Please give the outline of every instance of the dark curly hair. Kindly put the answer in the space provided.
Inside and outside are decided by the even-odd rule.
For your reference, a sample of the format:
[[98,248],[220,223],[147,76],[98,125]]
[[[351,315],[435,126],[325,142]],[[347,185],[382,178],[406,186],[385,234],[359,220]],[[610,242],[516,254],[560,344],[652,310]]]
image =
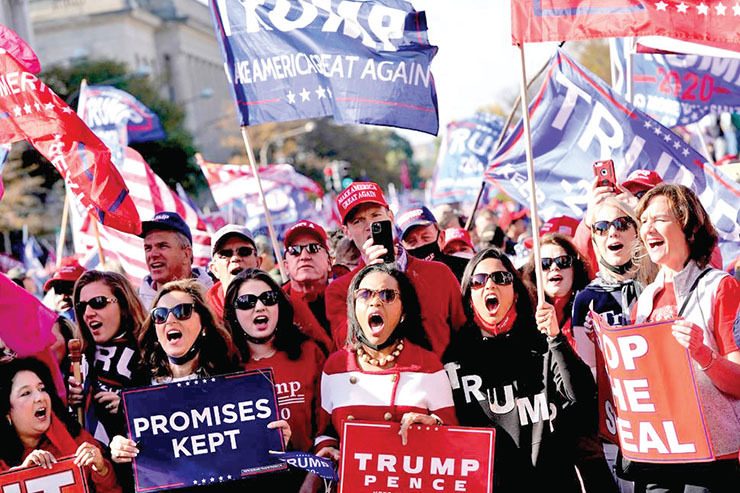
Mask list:
[[246,282],[252,280],[262,281],[277,293],[278,305],[278,321],[275,329],[273,343],[276,350],[286,352],[290,360],[296,361],[301,355],[303,342],[309,338],[302,333],[294,323],[294,310],[289,300],[281,288],[269,274],[259,269],[249,268],[239,273],[230,283],[225,296],[224,311],[224,323],[241,355],[243,362],[247,362],[251,359],[250,349],[244,331],[237,318],[235,304],[241,286]]
[[81,426],[68,411],[66,407],[57,394],[49,368],[42,362],[33,358],[21,358],[0,365],[0,414],[3,418],[0,422],[0,458],[8,467],[15,467],[22,463],[24,447],[13,425],[4,418],[10,413],[10,395],[14,377],[21,371],[30,371],[37,375],[42,382],[49,396],[53,413],[66,427],[72,437],[78,437],[81,431]]
[[[161,298],[171,292],[177,291],[187,293],[193,300],[195,312],[200,316],[201,328],[206,331],[200,343],[199,367],[209,375],[216,375],[233,372],[239,369],[240,358],[230,335],[205,301],[204,286],[194,279],[185,279],[166,283],[161,289],[154,300],[153,307],[156,307]],[[168,358],[158,341],[154,322],[150,312],[138,336],[138,341],[143,365],[152,377],[159,378],[172,376],[170,371]]]
[[414,287],[405,273],[393,265],[384,263],[368,265],[355,274],[348,289],[347,298],[347,315],[348,319],[347,344],[352,347],[359,347],[358,335],[363,331],[356,315],[356,303],[355,294],[364,278],[371,273],[382,273],[394,278],[399,285],[400,299],[403,309],[404,318],[399,323],[395,330],[399,338],[405,338],[410,342],[426,349],[432,349],[421,321],[421,312],[418,297]]

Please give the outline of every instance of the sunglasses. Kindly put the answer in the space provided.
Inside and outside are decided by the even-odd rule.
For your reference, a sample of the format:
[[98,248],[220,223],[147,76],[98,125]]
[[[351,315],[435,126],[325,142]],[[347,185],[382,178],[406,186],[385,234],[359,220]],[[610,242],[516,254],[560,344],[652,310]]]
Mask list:
[[646,194],[648,190],[642,190],[635,192],[634,195],[638,200],[642,198],[642,196]]
[[507,271],[494,271],[496,272],[474,274],[471,278],[471,287],[474,289],[479,289],[485,286],[489,277],[493,282],[494,284],[502,286],[512,284],[514,278],[513,274]]
[[318,253],[321,248],[322,248],[320,244],[316,243],[311,243],[304,245],[295,245],[288,247],[286,251],[293,256],[299,256],[305,248],[309,254],[314,254]]
[[359,300],[366,303],[376,295],[377,295],[379,300],[384,304],[388,304],[392,303],[400,296],[400,292],[396,290],[388,288],[387,289],[375,290],[364,288],[357,290],[354,295],[355,300]]
[[266,291],[258,295],[250,294],[245,294],[236,298],[235,303],[235,308],[241,310],[248,310],[252,309],[257,305],[257,301],[261,301],[265,306],[275,306],[278,302],[278,293],[273,290]]
[[548,271],[554,263],[559,269],[565,269],[571,267],[573,263],[573,258],[568,255],[563,255],[558,257],[552,258],[545,257],[541,258],[541,263],[543,271]]
[[[244,247],[240,247],[236,250],[236,254],[241,257],[248,257],[252,255],[255,251],[255,249],[251,247],[246,246]],[[234,255],[234,250],[230,249],[224,249],[217,252],[218,256],[225,259],[230,258]]]
[[170,308],[162,307],[154,308],[150,313],[155,324],[161,324],[165,323],[170,313],[172,313],[177,320],[183,321],[191,318],[195,304],[191,303],[182,303]]
[[610,221],[599,221],[592,224],[592,232],[602,236],[607,234],[612,225],[617,231],[624,232],[631,226],[636,227],[636,223],[628,216],[623,216]]
[[92,298],[87,301],[81,301],[76,304],[76,310],[81,313],[84,313],[88,305],[89,307],[95,310],[99,310],[106,307],[110,303],[116,303],[118,299],[114,298],[108,298],[104,296],[97,296]]

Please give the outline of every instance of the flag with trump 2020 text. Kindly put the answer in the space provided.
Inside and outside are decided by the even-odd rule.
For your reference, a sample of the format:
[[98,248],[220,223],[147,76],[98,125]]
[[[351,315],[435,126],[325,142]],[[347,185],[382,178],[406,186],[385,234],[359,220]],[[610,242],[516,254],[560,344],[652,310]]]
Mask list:
[[[541,219],[562,215],[583,217],[593,180],[593,164],[595,160],[613,159],[618,181],[623,182],[629,173],[638,169],[655,170],[665,181],[686,185],[696,192],[719,234],[719,245],[726,268],[740,256],[740,185],[728,177],[670,130],[632,106],[593,74],[568,57],[564,52],[558,50],[545,74],[543,85],[529,109],[531,124],[537,200]],[[505,140],[485,172],[486,178],[504,192],[523,205],[530,203],[524,140],[521,121]]]
[[[728,58],[688,54],[634,53],[632,57],[633,105],[666,126],[684,125],[698,121],[707,114],[725,112],[740,112],[740,58]],[[626,74],[625,39],[614,39],[610,41],[616,60],[612,59],[618,75],[614,89],[621,94],[626,95],[625,72]]]
[[432,205],[457,202],[475,201],[483,179],[483,170],[495,151],[495,146],[503,128],[504,120],[497,116],[486,113],[476,113],[473,117],[449,123],[438,157],[432,182],[431,199]]
[[736,43],[740,36],[740,4],[731,2],[700,0],[512,0],[512,38],[515,45],[525,42],[557,41],[596,38],[650,36],[666,36],[678,39]]
[[70,107],[40,80],[4,50],[0,50],[0,142],[11,143],[27,139],[59,171],[67,187],[79,200],[86,210],[105,225],[125,232],[138,234],[142,228],[138,213],[121,176],[112,163],[109,149],[84,123]]
[[385,125],[418,130],[436,135],[438,128],[437,99],[429,64],[438,49],[428,43],[425,13],[414,10],[410,2],[404,0],[316,1],[267,0],[260,2],[245,2],[237,0],[211,0],[215,33],[218,38],[230,88],[234,97],[242,125],[320,117],[332,115],[337,122]]

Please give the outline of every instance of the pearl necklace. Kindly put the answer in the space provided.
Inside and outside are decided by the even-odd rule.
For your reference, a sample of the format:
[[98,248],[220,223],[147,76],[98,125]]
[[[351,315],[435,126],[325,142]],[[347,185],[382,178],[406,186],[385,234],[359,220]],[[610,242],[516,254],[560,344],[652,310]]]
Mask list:
[[400,354],[403,349],[404,345],[402,340],[399,340],[396,345],[394,349],[389,355],[378,358],[371,358],[369,354],[365,351],[362,345],[357,348],[357,355],[362,361],[374,366],[378,367],[382,367],[391,362],[395,360]]

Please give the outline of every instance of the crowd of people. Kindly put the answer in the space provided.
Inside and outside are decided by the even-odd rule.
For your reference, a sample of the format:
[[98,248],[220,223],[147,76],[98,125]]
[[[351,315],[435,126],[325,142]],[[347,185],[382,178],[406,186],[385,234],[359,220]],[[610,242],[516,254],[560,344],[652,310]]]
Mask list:
[[[51,359],[18,358],[10,340],[0,343],[0,471],[31,466],[48,467],[60,457],[73,455],[97,492],[133,491],[131,465],[141,445],[127,435],[120,394],[124,389],[272,367],[279,414],[267,427],[280,429],[287,448],[339,461],[343,451],[343,423],[351,419],[400,423],[399,441],[405,445],[412,425],[490,427],[496,430],[492,491],[655,492],[725,492],[740,488],[740,332],[733,332],[740,307],[740,282],[722,270],[716,232],[698,197],[686,186],[663,183],[655,173],[638,171],[616,189],[593,185],[584,219],[552,217],[539,228],[540,265],[535,265],[525,212],[480,210],[473,232],[462,228],[458,218],[438,220],[426,206],[416,204],[394,214],[376,183],[353,183],[336,198],[342,230],[329,233],[308,219],[297,222],[285,233],[283,244],[288,281],[281,285],[265,269],[264,250],[246,227],[231,224],[212,236],[212,258],[207,269],[193,267],[192,238],[188,225],[175,212],[162,212],[142,225],[148,275],[137,289],[120,273],[84,269],[73,259],[66,260],[46,285],[58,313]],[[599,313],[612,327],[673,320],[671,342],[686,348],[692,360],[714,461],[670,464],[631,461],[623,457],[601,402],[614,398],[591,313]],[[279,491],[321,492],[325,485],[314,474],[292,469],[219,485],[219,489],[277,487]],[[392,247],[374,243],[371,224],[390,220],[395,238]],[[82,373],[71,372],[67,340],[81,339]],[[541,270],[544,301],[537,303],[537,269]],[[299,387],[301,399],[284,393]]]

